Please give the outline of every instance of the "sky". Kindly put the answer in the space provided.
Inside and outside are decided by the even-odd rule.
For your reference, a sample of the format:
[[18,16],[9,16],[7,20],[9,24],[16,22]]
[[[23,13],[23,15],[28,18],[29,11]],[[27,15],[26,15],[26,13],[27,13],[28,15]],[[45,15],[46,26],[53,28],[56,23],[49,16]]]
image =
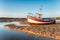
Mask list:
[[18,17],[16,18],[25,17],[23,18],[28,17],[26,16],[30,13],[34,13],[32,14],[36,15],[36,13],[40,13],[40,8],[42,4],[43,6],[42,7],[42,11],[43,17],[55,17],[60,16],[60,0],[0,0],[0,17]]

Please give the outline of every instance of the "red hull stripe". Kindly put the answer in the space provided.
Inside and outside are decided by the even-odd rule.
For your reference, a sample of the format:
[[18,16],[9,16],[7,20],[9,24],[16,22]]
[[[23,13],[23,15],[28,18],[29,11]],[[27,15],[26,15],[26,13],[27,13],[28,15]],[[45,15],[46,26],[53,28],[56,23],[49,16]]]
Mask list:
[[40,22],[53,22],[50,20],[41,20],[34,18],[29,18],[29,19]]

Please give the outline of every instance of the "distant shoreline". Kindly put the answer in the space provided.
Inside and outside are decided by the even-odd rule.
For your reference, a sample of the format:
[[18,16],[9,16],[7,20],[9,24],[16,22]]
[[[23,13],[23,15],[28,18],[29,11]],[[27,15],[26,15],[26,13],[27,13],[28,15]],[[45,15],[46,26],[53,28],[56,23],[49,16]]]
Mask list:
[[26,18],[0,18],[0,22],[13,22],[22,20],[26,20]]

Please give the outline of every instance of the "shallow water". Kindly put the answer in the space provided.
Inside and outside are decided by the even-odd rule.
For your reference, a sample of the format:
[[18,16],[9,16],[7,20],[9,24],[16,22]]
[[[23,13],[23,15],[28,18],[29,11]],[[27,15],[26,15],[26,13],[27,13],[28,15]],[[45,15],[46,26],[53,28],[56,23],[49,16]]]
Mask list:
[[33,35],[28,35],[27,33],[23,32],[21,32],[10,30],[4,27],[5,24],[12,24],[21,25],[16,22],[12,22],[8,23],[9,22],[5,23],[0,23],[0,40],[56,40],[51,38],[40,37]]

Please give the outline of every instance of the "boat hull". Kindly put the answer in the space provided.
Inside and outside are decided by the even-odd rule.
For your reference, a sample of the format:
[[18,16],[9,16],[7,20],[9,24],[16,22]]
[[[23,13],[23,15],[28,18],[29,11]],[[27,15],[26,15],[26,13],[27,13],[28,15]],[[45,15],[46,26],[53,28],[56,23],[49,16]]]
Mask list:
[[33,24],[49,24],[54,22],[51,20],[43,20],[30,16],[28,16],[27,19],[28,23]]

